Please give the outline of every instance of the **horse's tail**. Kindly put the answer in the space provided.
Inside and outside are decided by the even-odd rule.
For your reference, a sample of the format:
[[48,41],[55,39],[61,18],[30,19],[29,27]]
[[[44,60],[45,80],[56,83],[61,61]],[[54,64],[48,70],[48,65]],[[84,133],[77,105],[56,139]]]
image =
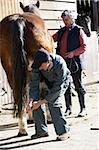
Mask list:
[[19,115],[21,115],[22,109],[23,100],[27,97],[25,97],[26,95],[26,91],[27,69],[27,64],[28,66],[27,60],[27,56],[24,46],[24,36],[25,28],[25,24],[24,20],[23,20],[19,18],[20,19],[17,19],[11,22],[11,26],[12,42],[12,54],[13,70],[13,90],[15,102],[18,106],[18,111]]

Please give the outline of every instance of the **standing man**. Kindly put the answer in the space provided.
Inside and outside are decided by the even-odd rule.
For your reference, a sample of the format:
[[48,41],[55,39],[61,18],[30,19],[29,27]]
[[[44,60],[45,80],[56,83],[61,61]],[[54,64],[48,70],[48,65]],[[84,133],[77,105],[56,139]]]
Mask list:
[[[74,15],[72,11],[65,10],[62,14],[61,17],[65,25],[65,26],[58,31],[53,36],[54,41],[57,42],[57,48],[56,52],[62,56],[65,60],[67,64],[67,66],[71,72],[71,74],[75,88],[76,92],[77,92],[80,106],[80,111],[78,115],[79,117],[83,117],[86,115],[85,104],[85,91],[82,85],[81,76],[83,68],[84,70],[85,68],[84,64],[83,53],[84,53],[86,49],[86,45],[84,37],[85,36],[83,31],[80,26],[79,26],[75,24]],[[66,115],[70,115],[72,113],[71,108],[72,103],[71,102],[71,93],[70,84],[69,87],[66,92],[65,94],[66,106],[67,107],[66,111]]]
[[[64,95],[70,81],[70,73],[63,58],[61,56],[53,54],[49,54],[46,50],[41,49],[35,54],[34,59],[34,61],[32,67],[33,68],[32,79],[30,85],[29,96],[30,94],[30,107],[33,108],[33,112],[35,124],[35,129],[36,133],[30,137],[33,139],[48,136],[48,129],[44,113],[45,113],[45,108],[44,110],[45,105],[43,104],[47,103],[49,108],[49,109],[57,136],[57,140],[65,140],[69,137],[68,133],[69,131],[69,127],[66,120],[65,113],[64,104],[65,102]],[[45,97],[42,99],[40,96],[39,84],[40,82],[41,76],[42,76],[49,90]]]

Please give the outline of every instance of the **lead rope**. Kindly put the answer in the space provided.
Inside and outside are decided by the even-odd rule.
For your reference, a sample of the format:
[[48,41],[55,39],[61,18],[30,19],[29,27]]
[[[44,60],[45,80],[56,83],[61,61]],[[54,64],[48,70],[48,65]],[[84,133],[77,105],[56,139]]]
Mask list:
[[[70,68],[71,73],[76,73],[79,69],[79,67],[77,63],[74,58],[71,58],[70,61],[69,70]],[[76,69],[74,70],[72,70],[72,64],[75,63]]]

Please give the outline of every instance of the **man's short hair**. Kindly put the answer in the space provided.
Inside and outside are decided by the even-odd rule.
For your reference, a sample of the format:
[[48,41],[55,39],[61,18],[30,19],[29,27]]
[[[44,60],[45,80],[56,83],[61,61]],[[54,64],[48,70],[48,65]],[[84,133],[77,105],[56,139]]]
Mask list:
[[78,13],[74,13],[76,12],[72,10],[64,10],[61,15],[61,17],[63,17],[67,16],[73,19],[75,19],[77,14]]
[[47,60],[51,60],[51,59],[50,55],[48,51],[43,49],[39,49],[35,54],[32,55],[34,56],[32,56],[34,60],[33,65],[32,63],[32,68],[35,69],[39,69],[39,67],[40,67],[42,63],[49,61]]

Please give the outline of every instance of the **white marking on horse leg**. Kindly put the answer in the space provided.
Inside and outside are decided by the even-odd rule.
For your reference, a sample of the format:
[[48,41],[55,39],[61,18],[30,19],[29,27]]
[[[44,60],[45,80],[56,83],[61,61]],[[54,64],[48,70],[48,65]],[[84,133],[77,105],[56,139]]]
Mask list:
[[27,114],[23,115],[19,118],[18,126],[19,124],[19,132],[22,136],[23,135],[27,134],[27,120],[26,115]]

